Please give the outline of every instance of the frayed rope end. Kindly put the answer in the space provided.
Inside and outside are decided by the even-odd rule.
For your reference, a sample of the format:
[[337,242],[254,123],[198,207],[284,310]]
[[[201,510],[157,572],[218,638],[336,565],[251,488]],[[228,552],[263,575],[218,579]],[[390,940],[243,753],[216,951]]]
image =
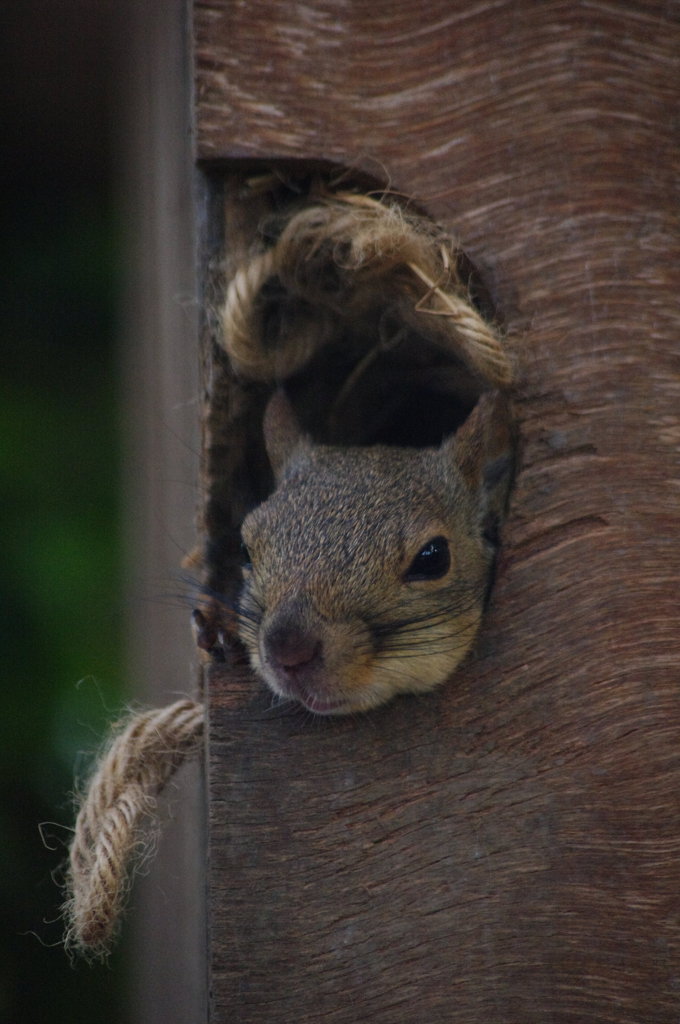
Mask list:
[[109,954],[134,872],[152,853],[154,835],[153,818],[157,796],[180,765],[198,749],[202,737],[205,710],[203,704],[190,700],[181,700],[165,708],[136,713],[123,721],[96,766],[79,807],[64,885],[66,897],[62,910],[66,925],[64,943],[69,954],[82,956],[89,960],[104,960]]

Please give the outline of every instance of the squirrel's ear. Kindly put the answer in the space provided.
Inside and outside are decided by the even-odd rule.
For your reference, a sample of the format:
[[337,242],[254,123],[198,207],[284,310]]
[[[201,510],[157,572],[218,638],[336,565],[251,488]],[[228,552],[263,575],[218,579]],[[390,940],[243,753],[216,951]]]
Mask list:
[[483,393],[468,418],[455,435],[444,443],[443,448],[453,459],[466,484],[477,501],[484,531],[491,540],[504,514],[515,465],[515,435],[510,401],[500,390]]
[[300,425],[290,402],[283,390],[279,389],[273,395],[266,408],[263,423],[263,432],[267,454],[277,483],[280,481],[294,454],[301,449],[309,446],[309,440]]

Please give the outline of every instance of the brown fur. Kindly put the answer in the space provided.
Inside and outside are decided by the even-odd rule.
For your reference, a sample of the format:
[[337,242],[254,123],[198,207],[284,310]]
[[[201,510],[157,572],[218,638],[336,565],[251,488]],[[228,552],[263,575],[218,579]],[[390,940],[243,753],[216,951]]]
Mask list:
[[667,1024],[680,1018],[680,690],[678,442],[678,98],[680,35],[677,6],[655,0],[576,4],[557,2],[339,4],[302,5],[293,25],[290,6],[210,0],[197,6],[199,70],[198,151],[205,161],[282,156],[361,162],[365,169],[383,168],[393,187],[418,198],[462,243],[483,274],[521,361],[522,379],[515,395],[522,440],[522,465],[504,534],[495,599],[472,665],[426,699],[397,701],[373,715],[333,719],[316,729],[296,716],[263,717],[264,705],[218,672],[211,691],[211,981],[215,1017],[281,1024],[396,1024]]
[[[278,696],[296,698],[313,712],[335,714],[367,710],[402,692],[424,692],[446,680],[469,650],[479,626],[495,549],[483,533],[490,513],[497,520],[505,504],[511,468],[507,402],[498,395],[488,395],[458,434],[439,447],[422,450],[392,447],[340,448],[312,444],[300,431],[286,398],[279,392],[271,401],[265,419],[266,443],[278,485],[274,494],[246,518],[241,531],[252,563],[246,568],[239,627],[255,670]],[[410,581],[404,577],[416,557],[432,538],[445,537],[450,549],[450,568],[441,578]],[[484,468],[498,463],[501,451],[501,468],[489,478]]]

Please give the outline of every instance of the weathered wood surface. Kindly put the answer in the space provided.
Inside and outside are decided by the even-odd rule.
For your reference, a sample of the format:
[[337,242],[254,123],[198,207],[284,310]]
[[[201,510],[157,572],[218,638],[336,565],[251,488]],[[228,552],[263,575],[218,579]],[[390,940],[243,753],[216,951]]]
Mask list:
[[[116,98],[125,115],[119,126],[120,196],[125,225],[125,346],[124,350],[127,538],[128,550],[129,677],[137,698],[152,706],[164,706],[183,694],[193,695],[196,684],[196,657],[188,625],[190,608],[182,595],[180,560],[196,544],[195,519],[200,437],[197,409],[199,373],[194,229],[193,165],[189,128],[191,110],[186,11],[183,0],[148,0],[144,4],[126,3],[119,17],[124,30],[125,58]],[[176,776],[161,803],[162,830],[152,870],[136,882],[131,901],[131,1019],[138,1024],[196,1024],[206,1018],[204,878],[205,849],[202,765],[195,763]]]
[[384,175],[456,234],[486,277],[520,360],[519,408],[523,453],[494,599],[475,656],[442,691],[423,699],[404,699],[364,717],[326,722],[276,712],[256,683],[213,670],[210,697],[210,893],[212,1022],[396,1022],[601,1022],[666,1024],[680,1015],[679,411],[678,110],[680,51],[677,5],[658,2],[581,3],[512,1],[479,3],[320,0],[307,4],[205,0],[194,7],[197,88],[197,149],[200,159],[329,159]]

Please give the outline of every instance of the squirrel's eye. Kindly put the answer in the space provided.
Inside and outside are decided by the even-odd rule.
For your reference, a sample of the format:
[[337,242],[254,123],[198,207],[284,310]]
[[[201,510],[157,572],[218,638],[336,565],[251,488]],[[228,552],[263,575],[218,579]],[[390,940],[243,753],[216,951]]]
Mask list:
[[445,537],[437,536],[428,542],[421,550],[413,561],[404,578],[407,582],[414,581],[438,579],[446,575],[450,567],[451,561],[448,543]]

